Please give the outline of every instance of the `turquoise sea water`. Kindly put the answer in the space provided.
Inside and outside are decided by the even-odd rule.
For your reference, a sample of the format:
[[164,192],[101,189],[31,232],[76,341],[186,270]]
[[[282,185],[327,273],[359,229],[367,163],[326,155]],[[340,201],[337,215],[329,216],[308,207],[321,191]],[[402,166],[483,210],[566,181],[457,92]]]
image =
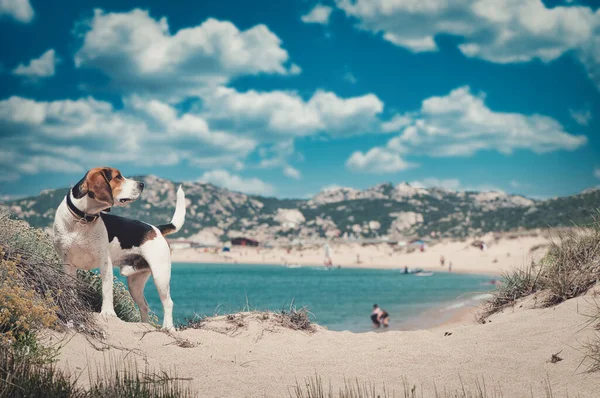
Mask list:
[[[307,306],[314,316],[313,321],[332,330],[369,331],[371,327],[369,316],[375,302],[390,314],[392,329],[409,329],[432,326],[444,322],[457,308],[477,303],[485,292],[493,288],[488,284],[490,277],[473,275],[438,273],[428,277],[420,277],[413,275],[403,275],[400,271],[346,268],[328,270],[323,267],[286,268],[282,266],[230,264],[196,264],[174,263],[172,269],[171,290],[174,303],[174,318],[181,321],[195,313],[205,315],[223,314],[241,311],[247,302],[256,309],[277,311],[288,307],[293,300],[296,307]],[[149,280],[145,292],[150,306],[162,321],[162,308],[153,281]]]

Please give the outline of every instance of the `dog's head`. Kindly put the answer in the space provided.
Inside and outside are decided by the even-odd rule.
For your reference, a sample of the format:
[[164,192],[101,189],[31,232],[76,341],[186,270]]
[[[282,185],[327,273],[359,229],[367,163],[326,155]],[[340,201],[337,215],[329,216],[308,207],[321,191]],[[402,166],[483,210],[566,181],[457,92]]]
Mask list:
[[124,177],[118,169],[107,167],[98,167],[90,170],[85,175],[73,188],[73,195],[76,199],[80,199],[87,195],[90,198],[108,207],[117,206],[123,206],[138,199],[144,189],[144,184]]

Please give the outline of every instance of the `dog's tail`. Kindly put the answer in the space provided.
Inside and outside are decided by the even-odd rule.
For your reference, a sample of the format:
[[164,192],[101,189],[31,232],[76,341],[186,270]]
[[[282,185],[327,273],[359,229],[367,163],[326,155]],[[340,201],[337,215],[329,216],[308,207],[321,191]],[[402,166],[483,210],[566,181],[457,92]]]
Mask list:
[[163,236],[178,232],[180,230],[184,223],[186,211],[185,195],[181,185],[180,185],[177,192],[177,196],[176,207],[175,212],[171,221],[169,224],[166,224],[157,226]]

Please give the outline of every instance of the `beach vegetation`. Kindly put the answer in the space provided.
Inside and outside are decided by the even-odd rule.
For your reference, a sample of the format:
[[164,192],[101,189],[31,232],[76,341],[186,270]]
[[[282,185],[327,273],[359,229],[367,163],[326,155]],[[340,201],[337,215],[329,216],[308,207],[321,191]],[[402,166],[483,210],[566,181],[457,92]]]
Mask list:
[[[425,391],[423,387],[410,383],[406,377],[402,378],[403,386],[402,391],[389,391],[385,385],[381,385],[370,382],[362,382],[357,379],[353,380],[344,380],[344,385],[335,390],[330,383],[325,384],[320,375],[316,374],[314,376],[306,378],[303,383],[297,381],[295,386],[289,390],[290,398],[399,398],[421,398],[425,397],[442,398],[500,398],[504,397],[501,386],[497,385],[492,387],[488,386],[483,378],[477,378],[472,385],[466,385],[459,375],[460,388],[454,389],[439,389],[435,384],[433,393]],[[554,398],[551,381],[547,378],[543,383],[543,387],[536,395],[532,389],[530,398]]]
[[[0,250],[2,262],[0,266],[0,286],[14,297],[18,296],[23,302],[19,303],[14,300],[2,300],[0,305],[6,319],[19,319],[19,305],[30,308],[44,308],[43,316],[39,313],[36,317],[40,322],[39,327],[52,326],[61,329],[73,329],[92,334],[100,333],[91,314],[100,310],[102,299],[100,276],[95,272],[80,270],[76,279],[64,273],[50,236],[42,230],[30,227],[26,222],[13,219],[6,213],[1,213],[0,218]],[[139,313],[124,284],[114,279],[114,300],[116,313],[122,320],[133,322],[140,321]],[[12,307],[8,308],[6,303],[11,303]]]
[[307,307],[296,308],[293,299],[289,306],[278,311],[265,310],[265,311],[258,310],[251,305],[247,299],[240,312],[221,315],[210,316],[195,314],[191,317],[185,317],[183,322],[176,326],[178,330],[197,329],[201,329],[213,321],[223,320],[234,325],[236,329],[246,327],[249,320],[257,320],[263,322],[271,322],[273,325],[297,331],[312,332],[316,331],[316,324],[311,321],[311,316],[314,316]]
[[118,397],[126,398],[130,397],[165,398],[184,398],[197,396],[186,386],[186,380],[175,377],[165,372],[155,372],[149,368],[138,369],[134,362],[128,362],[124,365],[117,359],[111,359],[95,374],[89,373],[90,380],[89,387],[85,388],[80,387],[70,375],[60,370],[53,364],[41,364],[35,361],[29,356],[24,356],[5,346],[0,346],[0,396],[15,398],[43,397],[70,398],[109,398]]
[[485,303],[484,310],[479,319],[483,322],[489,316],[514,304],[517,300],[535,293],[543,292],[542,305],[551,306],[585,293],[600,280],[600,219],[596,216],[589,224],[555,232],[546,255],[537,263],[532,263],[520,268],[516,268],[504,274],[502,279],[502,283],[494,293],[492,298]]

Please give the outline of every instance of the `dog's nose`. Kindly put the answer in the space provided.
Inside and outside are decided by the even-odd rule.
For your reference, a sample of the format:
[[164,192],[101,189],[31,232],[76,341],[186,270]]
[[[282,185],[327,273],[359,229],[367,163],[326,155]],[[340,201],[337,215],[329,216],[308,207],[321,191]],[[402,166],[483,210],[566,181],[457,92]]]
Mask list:
[[138,182],[138,186],[141,192],[144,188],[144,183],[140,182],[139,184]]

